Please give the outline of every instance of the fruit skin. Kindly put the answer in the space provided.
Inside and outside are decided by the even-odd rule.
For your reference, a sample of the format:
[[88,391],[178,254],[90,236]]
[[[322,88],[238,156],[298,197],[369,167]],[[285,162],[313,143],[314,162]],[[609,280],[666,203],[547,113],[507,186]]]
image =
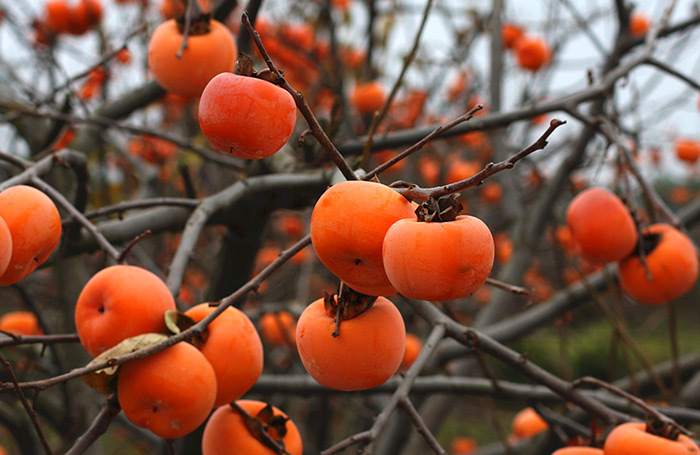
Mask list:
[[539,433],[547,430],[550,426],[536,412],[533,408],[528,407],[522,410],[515,415],[512,422],[512,430],[514,435],[519,438],[529,438],[534,436]]
[[657,305],[670,301],[686,293],[694,286],[698,276],[698,257],[693,243],[687,236],[671,226],[666,224],[654,224],[644,230],[644,238],[649,234],[657,234],[662,237],[656,247],[646,255],[646,261],[652,276],[651,281],[647,281],[646,271],[637,255],[632,256],[619,263],[618,270],[621,286],[624,292],[634,299],[644,304]]
[[578,194],[570,203],[566,215],[566,221],[573,240],[579,250],[581,257],[588,261],[596,263],[605,263],[623,259],[633,252],[638,239],[638,233],[633,218],[624,203],[614,194],[602,187],[591,187]]
[[578,447],[567,447],[559,449],[552,453],[551,455],[604,455],[604,451],[598,448],[586,447],[576,446]]
[[382,260],[382,244],[387,231],[397,220],[415,217],[413,205],[392,189],[379,183],[363,181],[344,181],[332,186],[319,198],[313,210],[310,225],[311,240],[317,256],[326,267],[354,290],[364,294],[385,296],[395,294],[396,290],[391,284],[386,274]]
[[368,82],[356,85],[350,96],[351,101],[355,108],[360,114],[367,115],[372,113],[382,108],[386,98],[386,96],[383,85],[377,81]]
[[681,160],[692,164],[696,162],[700,157],[700,144],[698,141],[691,139],[679,139],[674,143],[675,150],[677,157]]
[[[262,372],[263,366],[263,349],[261,340],[253,324],[244,313],[234,307],[229,307],[213,321],[208,325],[208,336],[204,344],[200,349],[214,369],[217,380],[218,388],[214,407],[222,405],[238,399],[250,389],[257,380]],[[199,322],[216,309],[203,303],[189,309],[185,314]]]
[[511,49],[515,47],[517,42],[523,37],[525,33],[525,29],[513,24],[507,23],[502,25],[502,38],[503,46],[507,49]]
[[295,344],[296,321],[293,315],[286,311],[281,311],[277,313],[267,313],[262,316],[259,321],[260,331],[263,339],[268,343],[272,345],[284,345],[290,343]]
[[452,442],[450,446],[450,455],[466,455],[475,452],[478,448],[478,444],[474,439],[467,437],[456,437]]
[[4,219],[0,217],[0,277],[4,274],[8,267],[10,263],[12,256],[12,235],[8,226]]
[[154,31],[149,42],[148,51],[148,59],[149,67],[157,81],[166,91],[187,97],[196,97],[200,96],[208,82],[215,76],[220,73],[234,70],[237,57],[237,47],[233,36],[227,27],[215,20],[211,20],[209,33],[197,35],[189,35],[187,48],[183,51],[181,60],[176,56],[182,44],[183,34],[179,32],[175,19],[170,19],[157,27]]
[[167,310],[175,310],[175,302],[165,283],[157,276],[149,271],[138,267],[126,265],[116,265],[104,269],[93,276],[86,284],[79,295],[75,311],[75,324],[81,342],[90,355],[94,357],[127,338],[146,333],[167,333],[164,314]]
[[383,263],[389,280],[400,293],[409,298],[422,300],[443,301],[468,296],[481,287],[490,274],[493,265],[495,252],[494,241],[490,230],[480,219],[470,216],[458,216],[455,221],[439,222],[422,222],[415,219],[402,219],[393,224],[387,232],[383,245]]
[[[215,410],[205,427],[202,439],[202,455],[227,455],[234,454],[257,455],[274,455],[274,451],[264,445],[252,436],[244,423],[242,416],[226,404]],[[287,433],[282,439],[286,451],[293,455],[301,455],[303,450],[301,437],[296,425],[289,419],[285,424]],[[251,400],[239,400],[235,402],[249,415],[254,417],[265,407],[267,403]],[[285,413],[273,406],[273,412],[275,416],[288,417]]]
[[310,304],[303,312],[297,324],[296,340],[300,358],[308,373],[320,384],[331,389],[347,391],[365,390],[384,383],[396,372],[402,361],[405,348],[405,326],[401,314],[391,301],[379,296],[373,306],[368,310],[353,318],[341,321],[338,337],[331,336],[335,329],[335,320],[324,310],[324,300],[320,299]]
[[540,38],[536,37],[530,37],[526,36],[516,41],[515,48],[516,55],[519,65],[523,68],[532,71],[536,71],[548,64],[551,58],[551,50],[547,42]]
[[0,330],[17,335],[23,335],[27,336],[38,335],[42,335],[43,331],[39,326],[37,318],[33,313],[26,311],[11,311],[0,317]]
[[296,106],[293,98],[287,91],[269,82],[260,79],[229,73],[222,73],[213,78],[207,85],[201,96],[198,115],[201,130],[213,147],[243,159],[260,159],[270,156],[282,148],[292,135],[296,120]]
[[59,243],[62,231],[60,215],[53,201],[41,191],[29,186],[17,185],[0,192],[0,217],[4,219],[11,234],[12,240],[12,256],[5,272],[0,277],[0,285],[7,286],[15,283],[25,278],[47,259]]
[[606,439],[603,450],[605,455],[688,455],[699,454],[700,450],[693,440],[684,435],[680,435],[676,441],[657,436],[646,432],[644,423],[634,422],[628,422],[617,426],[609,433]]
[[193,346],[185,342],[181,342],[173,346],[151,356],[126,363],[121,366],[117,382],[118,400],[126,417],[137,426],[148,429],[160,437],[172,439],[181,437],[191,432],[204,422],[212,409],[216,396],[217,386],[216,377],[213,369],[203,354]]

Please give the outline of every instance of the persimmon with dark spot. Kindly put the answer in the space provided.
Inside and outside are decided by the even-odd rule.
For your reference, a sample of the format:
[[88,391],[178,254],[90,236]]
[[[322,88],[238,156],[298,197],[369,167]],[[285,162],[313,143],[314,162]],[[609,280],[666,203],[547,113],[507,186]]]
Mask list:
[[225,72],[214,77],[206,86],[200,100],[198,117],[202,133],[216,149],[229,153],[237,157],[247,159],[261,159],[272,155],[282,148],[292,135],[296,120],[296,106],[293,98],[287,91],[276,85],[261,79]]
[[379,183],[364,181],[344,181],[330,187],[317,201],[311,216],[310,231],[313,248],[321,262],[333,273],[353,289],[364,294],[385,296],[396,293],[385,272],[382,257],[382,246],[386,232],[399,219],[414,217],[414,206],[400,194],[388,187]]
[[699,267],[698,258],[693,242],[684,234],[668,224],[654,224],[645,229],[642,238],[642,245],[645,249],[645,259],[650,275],[650,280],[639,255],[635,254],[619,263],[618,270],[621,287],[626,294],[639,302],[652,305],[662,304],[681,296],[689,291],[695,284],[697,280]]

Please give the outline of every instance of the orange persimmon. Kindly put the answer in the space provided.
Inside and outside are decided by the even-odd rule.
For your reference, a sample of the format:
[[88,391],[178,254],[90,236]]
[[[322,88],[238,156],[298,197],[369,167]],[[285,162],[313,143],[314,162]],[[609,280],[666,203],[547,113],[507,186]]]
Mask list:
[[673,440],[651,434],[645,431],[646,424],[638,422],[628,422],[617,426],[609,433],[605,441],[604,450],[604,455],[625,455],[629,454],[642,455],[695,455],[700,454],[700,449],[696,443],[690,438],[682,434],[678,436],[678,440]]
[[416,359],[422,350],[423,344],[420,338],[415,335],[410,333],[406,333],[406,343],[404,355],[400,367],[400,369],[404,371],[408,370]]
[[515,47],[517,42],[524,36],[525,32],[523,28],[511,23],[504,23],[501,30],[502,36],[502,40],[503,46],[507,49],[511,49]]
[[371,308],[350,319],[342,320],[337,338],[332,335],[335,330],[335,318],[327,313],[324,306],[324,299],[319,299],[308,306],[303,312],[297,323],[296,342],[302,362],[308,373],[320,384],[331,389],[347,391],[365,390],[379,385],[387,381],[398,369],[402,361],[406,344],[405,339],[405,326],[401,314],[392,302],[383,297],[378,297]]
[[271,345],[295,344],[296,321],[293,315],[287,311],[281,311],[276,313],[266,313],[260,318],[259,323],[260,332],[264,340]]
[[604,455],[603,449],[595,448],[591,447],[575,446],[558,449],[550,455]]
[[629,211],[622,201],[614,194],[602,187],[591,187],[578,194],[570,203],[566,213],[566,220],[573,240],[577,247],[582,258],[595,263],[604,263],[620,260],[631,254],[637,242],[638,236],[636,225]]
[[649,17],[646,14],[636,11],[630,15],[629,24],[629,32],[633,37],[637,37],[645,35],[649,31],[651,24]]
[[538,413],[532,408],[528,407],[518,412],[514,417],[512,423],[512,430],[514,435],[519,438],[530,438],[541,432],[546,431],[549,427],[546,421],[540,417]]
[[370,295],[393,295],[396,291],[389,281],[382,260],[382,244],[387,230],[399,219],[414,217],[414,206],[393,189],[379,183],[364,181],[344,181],[330,187],[318,200],[313,210],[310,225],[311,238],[314,250],[323,264],[350,287],[359,292]]
[[548,64],[551,59],[551,49],[546,41],[543,38],[526,36],[518,40],[515,45],[516,56],[519,64],[522,68],[532,71],[537,71]]
[[32,312],[24,311],[11,311],[0,317],[0,330],[17,335],[42,335],[43,331],[39,325],[37,318]]
[[693,164],[700,158],[700,142],[694,139],[677,139],[674,144],[676,155],[680,160]]
[[414,218],[398,220],[388,230],[384,239],[382,252],[384,268],[391,284],[404,296],[414,299],[444,301],[468,296],[481,287],[489,276],[494,260],[494,242],[490,230],[480,219],[470,216],[458,216],[455,220],[442,222],[427,222],[419,221]]
[[664,224],[654,224],[645,229],[642,237],[643,245],[646,251],[646,263],[651,274],[651,280],[647,279],[646,270],[639,256],[635,254],[620,262],[618,268],[621,287],[629,296],[642,303],[655,305],[664,303],[679,297],[687,292],[694,286],[698,276],[698,257],[693,242],[684,234],[670,225]]
[[350,95],[350,99],[354,107],[359,113],[364,115],[371,114],[381,108],[385,102],[386,96],[384,87],[379,81],[370,81],[365,83],[357,84],[354,88]]

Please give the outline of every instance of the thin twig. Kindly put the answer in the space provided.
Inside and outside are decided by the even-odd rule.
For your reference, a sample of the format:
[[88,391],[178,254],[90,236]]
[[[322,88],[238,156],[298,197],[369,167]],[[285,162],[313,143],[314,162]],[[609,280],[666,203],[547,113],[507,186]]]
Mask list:
[[434,452],[439,455],[447,455],[447,452],[442,447],[429,429],[408,397],[403,397],[400,401],[399,405],[400,405],[410,418],[419,434],[421,434]]

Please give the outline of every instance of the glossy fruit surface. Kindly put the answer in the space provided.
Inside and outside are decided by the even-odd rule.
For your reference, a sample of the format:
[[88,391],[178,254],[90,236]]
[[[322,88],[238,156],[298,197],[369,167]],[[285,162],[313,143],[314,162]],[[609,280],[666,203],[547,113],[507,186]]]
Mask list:
[[308,373],[320,384],[331,389],[349,391],[369,389],[385,382],[396,372],[402,361],[405,348],[405,327],[401,314],[392,302],[379,296],[371,308],[358,316],[341,322],[338,336],[334,338],[335,320],[324,310],[324,300],[320,299],[310,304],[303,312],[297,324],[296,339],[300,357]]
[[137,426],[149,429],[158,436],[169,439],[178,438],[190,433],[205,421],[213,406],[216,396],[217,386],[216,377],[213,369],[203,354],[193,346],[185,342],[181,342],[173,346],[151,356],[123,364],[120,369],[117,384],[119,403],[126,417]]
[[311,216],[310,231],[314,250],[321,261],[328,269],[355,290],[368,295],[391,295],[396,292],[385,273],[382,257],[382,244],[387,230],[397,221],[404,218],[414,218],[414,206],[395,191],[388,187],[379,183],[362,181],[345,181],[332,186],[318,199]]
[[700,453],[700,450],[693,440],[684,435],[680,435],[676,441],[657,436],[646,432],[644,423],[634,422],[629,422],[617,426],[608,434],[604,446],[604,455],[696,455]]
[[34,335],[39,335],[43,334],[43,330],[39,326],[37,318],[33,313],[26,311],[12,311],[5,314],[0,317],[0,330],[17,335],[25,335],[29,336]]
[[407,219],[399,220],[390,227],[385,237],[383,247],[383,264],[390,282],[399,292],[408,298],[437,301],[444,301],[470,295],[482,286],[489,275],[493,266],[495,250],[493,238],[489,229],[480,219],[470,216],[458,216],[456,220],[444,222],[422,222],[415,219]]
[[651,274],[651,280],[647,279],[646,271],[638,255],[633,255],[619,263],[618,269],[621,286],[624,292],[639,302],[653,305],[667,302],[683,295],[693,287],[698,278],[698,257],[693,243],[686,235],[669,225],[665,224],[656,224],[645,229],[643,239],[645,246],[649,251],[646,255],[646,262]]
[[81,342],[90,355],[94,357],[125,339],[144,333],[167,333],[164,316],[166,311],[175,309],[175,302],[165,283],[158,276],[147,270],[139,267],[124,265],[116,265],[104,269],[94,275],[83,288],[78,298],[75,311],[75,324]]
[[169,92],[187,97],[196,97],[200,96],[208,82],[217,74],[234,70],[237,57],[237,48],[233,36],[227,27],[215,20],[211,20],[209,33],[200,34],[189,34],[187,47],[182,53],[182,58],[176,57],[182,45],[183,37],[174,19],[170,19],[157,27],[150,38],[148,49],[148,59],[149,67],[159,85]]
[[545,40],[540,38],[525,36],[520,39],[516,42],[515,49],[517,60],[520,66],[525,69],[532,71],[536,71],[547,65],[551,59],[551,49]]
[[296,122],[296,106],[293,98],[287,91],[269,82],[260,79],[229,73],[222,73],[213,78],[203,91],[199,106],[199,121],[203,134],[215,148],[243,159],[261,159],[272,155],[284,146],[291,136]]
[[636,245],[638,234],[634,221],[629,211],[622,201],[614,194],[602,187],[591,187],[578,194],[570,203],[566,213],[566,219],[572,238],[575,243],[582,258],[590,262],[603,263],[620,260],[632,253]]
[[[62,230],[60,214],[52,200],[40,190],[29,186],[17,185],[0,192],[0,216],[6,223],[12,238],[12,255],[6,270],[0,277],[0,285],[4,286],[16,283],[29,275],[49,257],[60,241]],[[7,246],[0,247],[0,251],[4,250]],[[0,239],[3,235],[0,228]]]
[[[203,353],[213,368],[216,375],[218,387],[216,400],[214,406],[219,406],[237,399],[247,392],[257,380],[262,372],[263,366],[263,349],[261,340],[253,324],[245,314],[236,308],[230,307],[208,325],[208,335],[205,342],[200,348]],[[216,309],[203,303],[188,310],[185,314],[199,322]]]
[[[271,448],[267,447],[252,435],[246,426],[242,416],[230,406],[224,405],[215,410],[205,427],[202,439],[202,455],[230,455],[234,454],[257,455],[274,455],[275,453]],[[268,435],[274,439],[281,439],[286,451],[292,455],[301,455],[303,451],[301,436],[294,422],[287,420],[284,424],[286,432],[282,438],[279,433],[268,425],[267,430]],[[254,417],[268,405],[264,402],[249,400],[239,400],[235,403],[250,416]],[[273,406],[272,411],[275,417],[279,416],[287,418],[285,413]]]

